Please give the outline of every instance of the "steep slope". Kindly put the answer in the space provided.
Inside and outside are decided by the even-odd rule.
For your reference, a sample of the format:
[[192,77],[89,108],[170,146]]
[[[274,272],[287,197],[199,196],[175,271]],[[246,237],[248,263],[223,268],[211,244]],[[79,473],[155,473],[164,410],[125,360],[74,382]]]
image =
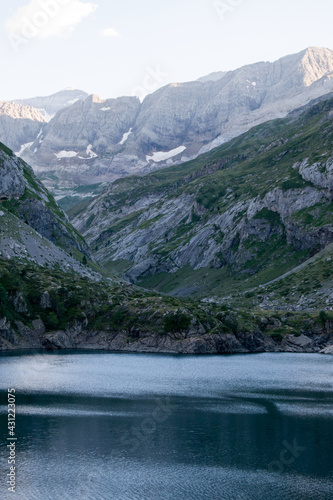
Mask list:
[[137,172],[146,173],[159,168],[189,160],[239,135],[256,125],[275,118],[285,117],[289,112],[333,90],[333,51],[321,48],[310,48],[298,54],[285,57],[273,63],[263,62],[243,67],[237,70],[205,78],[195,82],[170,84],[145,98],[142,105],[134,98],[102,101],[92,96],[83,103],[77,103],[56,115],[49,125],[43,129],[43,136],[24,152],[24,158],[49,182],[48,186],[54,188],[96,183],[117,178]]
[[[35,230],[42,236],[67,252],[75,254],[79,257],[83,254],[89,257],[90,253],[84,240],[69,222],[63,211],[58,207],[53,198],[43,185],[35,176],[31,168],[22,160],[14,155],[12,151],[0,143],[0,196],[2,219],[5,223],[2,236],[2,246],[7,236],[11,238],[11,227],[15,220],[10,218],[8,211],[24,222],[24,232],[31,233],[26,226]],[[6,226],[8,230],[4,231]]]
[[[269,284],[252,289],[244,293],[235,294],[233,298],[233,303],[237,305],[246,306],[250,308],[257,307],[270,310],[280,308],[294,311],[319,308],[333,310],[333,271],[332,267],[333,257],[333,246],[331,243],[321,251],[293,270],[274,280]],[[322,318],[326,318],[327,315],[322,314]]]
[[[54,193],[58,187],[65,188],[74,185],[87,185],[105,181],[114,177],[119,170],[108,166],[111,150],[120,151],[124,149],[123,143],[130,130],[134,125],[140,106],[139,100],[134,97],[111,99],[104,101],[94,95],[89,97],[84,101],[79,101],[69,108],[58,112],[56,116],[43,130],[43,135],[25,151],[24,156],[33,167],[35,171],[48,187],[53,188]],[[128,166],[124,174],[131,170],[131,165],[137,158],[127,155]]]
[[[331,352],[333,321],[328,313],[292,314],[233,310],[223,305],[196,303],[192,300],[181,300],[148,292],[114,279],[103,279],[101,275],[96,275],[59,247],[63,246],[77,253],[82,241],[72,228],[47,191],[34,176],[32,169],[0,143],[0,350],[26,349],[103,349],[123,351],[187,353],[196,354],[226,354],[270,351],[317,352]],[[56,237],[56,245],[49,241]]]
[[39,111],[29,106],[8,102],[0,102],[0,140],[13,150],[22,153],[25,148],[31,146],[38,135],[42,127],[45,123],[45,119]]
[[266,283],[288,271],[333,242],[332,208],[333,168],[333,98],[320,101],[294,113],[289,117],[258,126],[236,139],[188,163],[156,172],[143,177],[130,177],[116,182],[80,213],[78,209],[73,212],[75,226],[87,238],[99,262],[125,273],[130,279],[165,292],[203,297],[230,294],[237,289],[241,290]]

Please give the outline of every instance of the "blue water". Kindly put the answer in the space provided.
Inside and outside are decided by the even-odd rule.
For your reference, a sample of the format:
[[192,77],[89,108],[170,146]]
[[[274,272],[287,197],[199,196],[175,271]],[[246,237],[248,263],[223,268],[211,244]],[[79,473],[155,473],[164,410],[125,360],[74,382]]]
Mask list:
[[[74,499],[91,500],[200,500],[237,499],[242,500],[333,499],[333,357],[308,354],[262,354],[249,356],[209,357],[89,353],[29,354],[0,356],[0,427],[2,432],[0,451],[0,498],[25,500]],[[7,390],[10,386],[15,388],[17,402],[16,494],[8,492],[5,478],[8,471],[7,456]]]

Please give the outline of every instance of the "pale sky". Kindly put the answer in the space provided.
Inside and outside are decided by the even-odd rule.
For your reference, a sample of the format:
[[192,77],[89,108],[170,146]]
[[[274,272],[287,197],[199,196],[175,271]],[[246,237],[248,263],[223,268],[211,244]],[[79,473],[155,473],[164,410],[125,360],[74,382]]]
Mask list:
[[0,55],[2,66],[0,89],[0,100],[5,100],[51,94],[68,87],[73,87],[97,94],[104,98],[147,93],[171,82],[191,81],[212,72],[235,69],[243,65],[260,61],[273,61],[285,55],[298,52],[310,46],[321,46],[333,49],[333,0],[175,0],[117,0],[12,0],[1,4],[2,15]]

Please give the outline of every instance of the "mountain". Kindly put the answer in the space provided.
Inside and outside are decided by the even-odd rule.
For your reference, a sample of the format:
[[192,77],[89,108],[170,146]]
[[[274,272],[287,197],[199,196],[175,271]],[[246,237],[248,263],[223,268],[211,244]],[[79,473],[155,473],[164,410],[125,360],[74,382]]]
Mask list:
[[300,314],[257,311],[234,310],[222,305],[183,300],[147,291],[109,277],[105,278],[77,260],[85,249],[85,242],[73,228],[46,189],[35,177],[30,167],[5,146],[0,145],[0,351],[20,349],[88,349],[136,352],[151,352],[205,354],[223,354],[261,352],[332,352],[332,318],[324,311],[317,315],[305,313]]
[[41,136],[22,155],[34,168],[51,189],[110,181],[134,173],[147,173],[156,169],[187,161],[243,133],[256,125],[272,119],[284,117],[291,111],[333,90],[333,51],[322,48],[310,48],[297,54],[285,57],[273,63],[263,62],[246,66],[236,70],[202,79],[195,82],[170,84],[146,97],[141,105],[136,98],[124,98],[103,101],[95,96],[91,96],[83,102],[79,101],[57,113],[49,123],[44,125]]
[[[115,182],[88,206],[77,207],[71,211],[72,222],[88,241],[98,262],[147,287],[175,295],[205,298],[234,296],[231,300],[241,300],[242,293],[269,282],[298,266],[333,242],[332,206],[333,194],[333,124],[333,95],[329,98],[322,98],[290,114],[287,118],[275,120],[255,127],[239,137],[187,163],[165,169],[140,177],[131,176]],[[311,301],[296,301],[293,307],[301,309],[329,304],[333,306],[332,278],[329,274],[330,286],[326,295],[320,298],[309,283]]]
[[45,121],[49,121],[57,112],[63,109],[72,105],[76,102],[81,100],[84,101],[88,97],[87,93],[81,90],[70,88],[68,88],[56,93],[49,96],[28,98],[29,99],[22,99],[14,101],[19,104],[26,105],[34,108],[38,110],[44,117]]
[[[104,101],[94,95],[89,97],[84,101],[78,101],[70,107],[62,110],[44,127],[41,137],[32,144],[30,150],[25,151],[24,156],[34,168],[39,175],[45,178],[45,173],[61,179],[62,183],[91,184],[97,181],[102,182],[109,179],[108,169],[105,165],[106,158],[111,155],[111,149],[120,151],[124,148],[123,143],[126,134],[134,124],[138,114],[140,106],[139,100],[134,97],[111,99]],[[104,164],[100,159],[101,154],[104,158]],[[129,157],[129,165],[131,161]]]
[[73,227],[64,213],[56,203],[52,196],[35,176],[31,168],[22,160],[16,157],[12,151],[0,143],[0,194],[1,206],[0,217],[1,237],[0,244],[1,254],[11,258],[17,258],[26,259],[37,264],[50,265],[59,264],[73,268],[79,269],[80,265],[72,256],[82,259],[84,255],[89,258],[90,254],[89,248],[83,238]]
[[[35,177],[30,167],[5,146],[0,143],[0,351],[7,350],[40,348],[49,349],[101,349],[125,351],[160,352],[213,353],[276,351],[283,348],[281,342],[271,337],[271,331],[260,333],[251,314],[246,321],[244,316],[237,321],[235,313],[227,308],[217,311],[212,306],[174,299],[145,291],[109,277],[105,279],[77,260],[87,248],[84,241],[73,228],[44,186]],[[317,351],[327,345],[318,338],[314,321],[314,336],[309,349]],[[238,328],[242,329],[238,340],[235,333]]]
[[44,117],[42,115],[38,110],[29,106],[4,101],[0,103],[0,136],[2,141],[15,151],[19,152],[21,154],[25,148],[30,147],[40,132],[42,127],[45,123]]

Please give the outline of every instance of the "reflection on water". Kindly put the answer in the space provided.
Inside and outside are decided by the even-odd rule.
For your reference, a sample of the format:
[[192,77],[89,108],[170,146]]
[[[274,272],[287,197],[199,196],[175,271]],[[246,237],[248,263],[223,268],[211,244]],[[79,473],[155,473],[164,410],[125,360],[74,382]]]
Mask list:
[[[1,478],[7,473],[6,430],[6,395],[8,386],[17,389],[17,498],[24,500],[72,499],[115,500],[131,500],[304,499],[333,499],[333,417],[332,358],[318,355],[284,354],[263,354],[251,356],[213,357],[194,357],[97,353],[62,353],[41,355],[27,354],[0,357],[0,423],[3,434],[0,450]],[[0,485],[0,498],[13,498],[6,490],[3,479]]]

